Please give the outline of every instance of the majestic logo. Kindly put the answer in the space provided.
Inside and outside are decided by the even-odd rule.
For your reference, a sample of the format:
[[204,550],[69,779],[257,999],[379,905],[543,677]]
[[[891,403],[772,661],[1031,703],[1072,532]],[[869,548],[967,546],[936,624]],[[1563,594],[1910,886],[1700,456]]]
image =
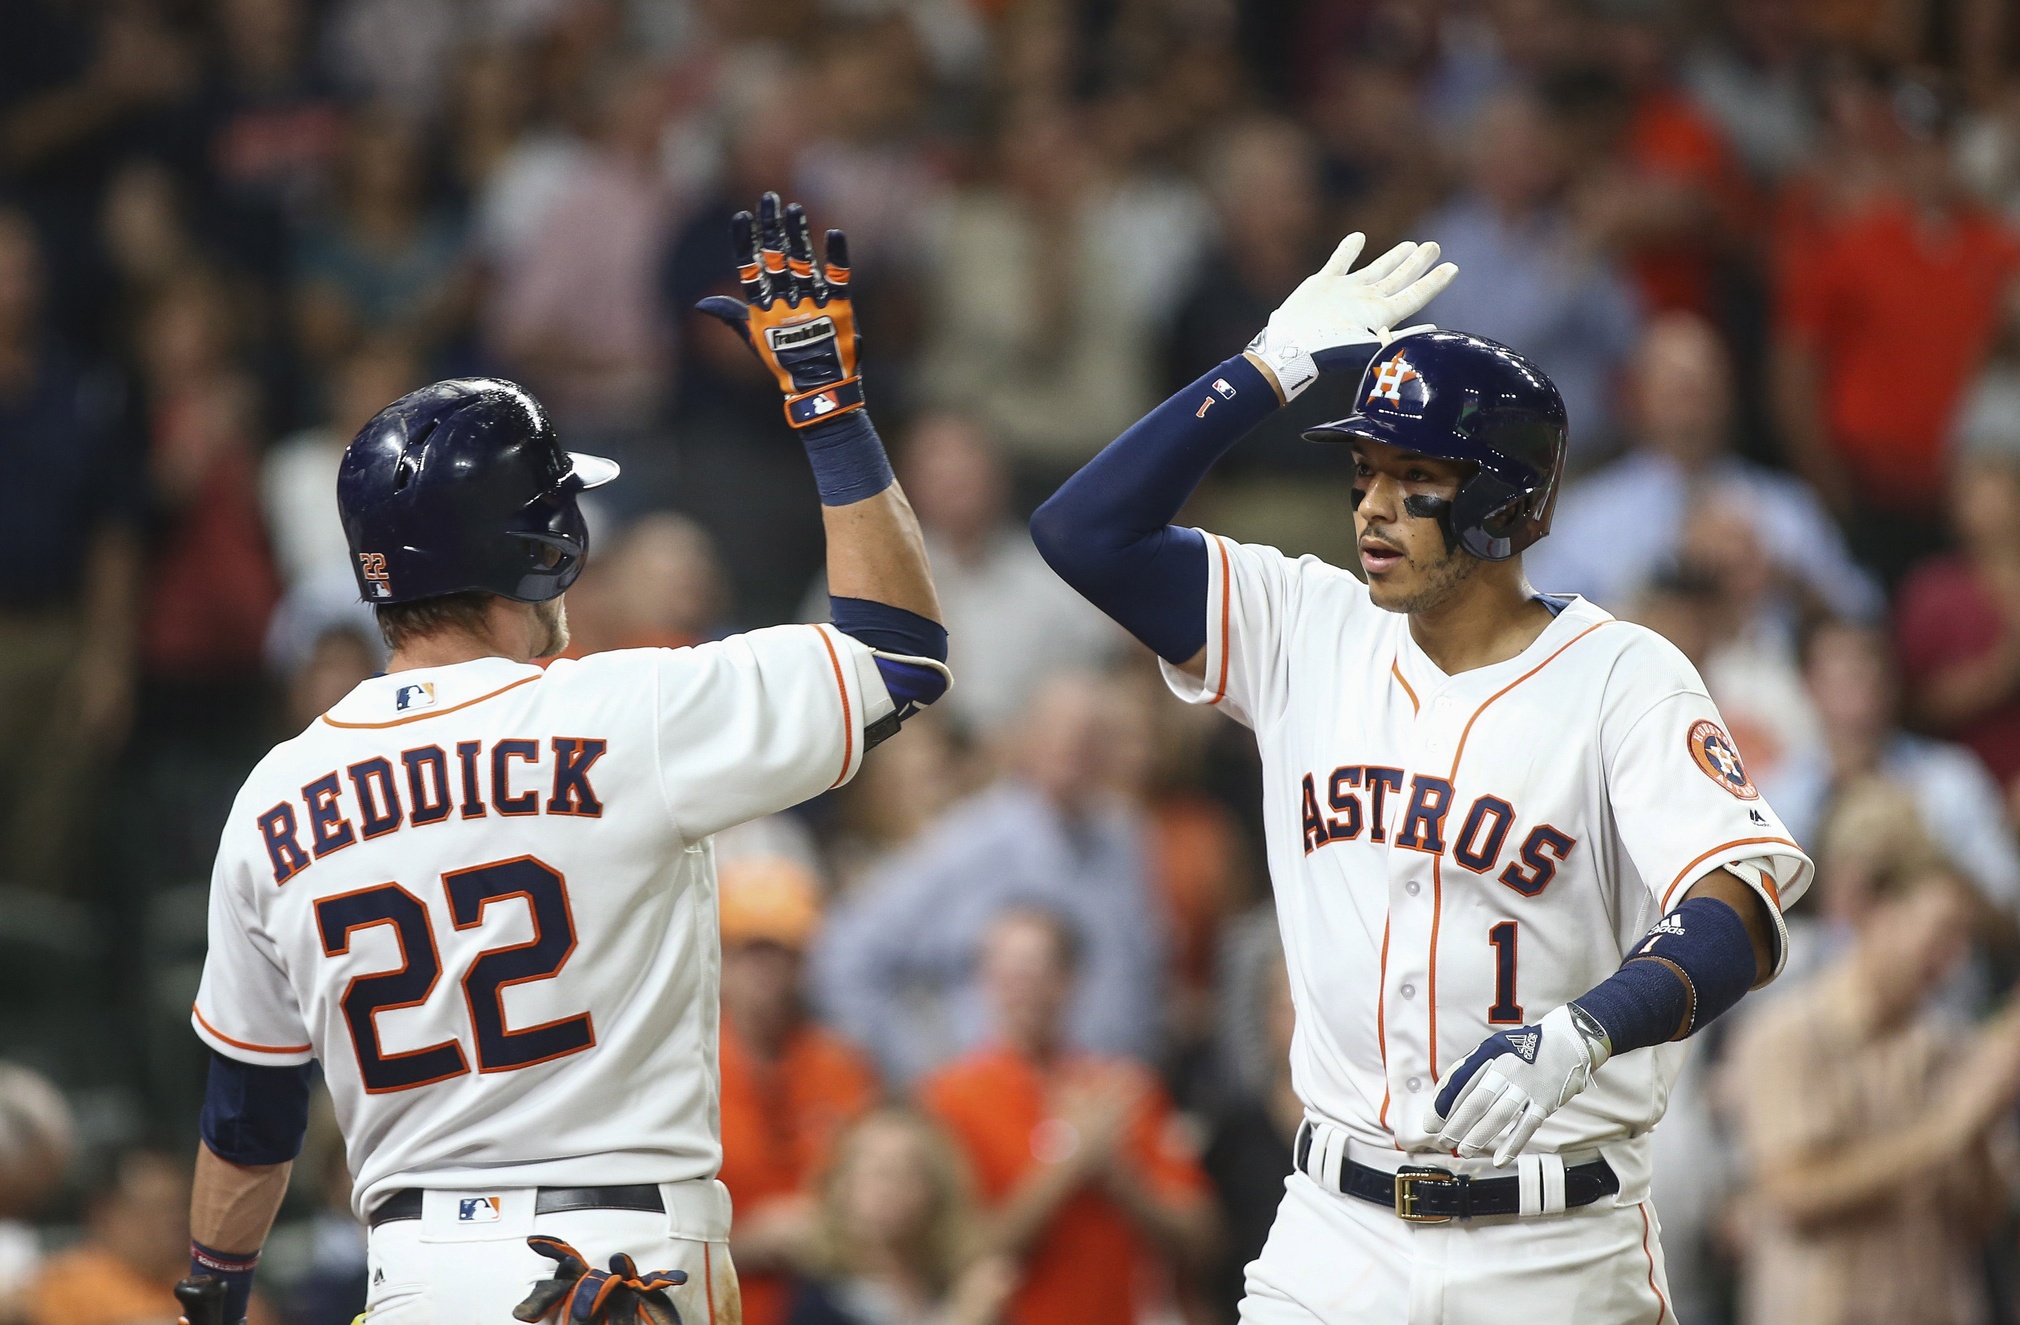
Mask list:
[[396,711],[406,711],[431,707],[436,703],[435,687],[432,681],[401,686],[397,688],[395,698]]
[[1534,1063],[1540,1046],[1540,1031],[1526,1028],[1521,1031],[1507,1034],[1507,1041],[1514,1053],[1528,1063]]
[[1688,746],[1693,759],[1705,774],[1736,797],[1743,800],[1757,800],[1760,794],[1748,777],[1737,747],[1723,729],[1710,720],[1700,720],[1691,727],[1688,736]]
[[459,1197],[458,1218],[459,1223],[496,1223],[502,1219],[502,1197]]
[[358,552],[361,578],[365,582],[368,596],[378,599],[389,599],[391,595],[389,575],[384,554],[375,552]]
[[802,347],[834,338],[836,334],[834,323],[830,317],[823,316],[804,323],[767,328],[765,333],[770,348],[775,352]]
[[1375,371],[1374,384],[1367,398],[1371,401],[1380,398],[1395,403],[1401,403],[1400,388],[1407,382],[1420,379],[1419,373],[1407,362],[1404,351],[1398,350],[1392,357],[1381,364]]

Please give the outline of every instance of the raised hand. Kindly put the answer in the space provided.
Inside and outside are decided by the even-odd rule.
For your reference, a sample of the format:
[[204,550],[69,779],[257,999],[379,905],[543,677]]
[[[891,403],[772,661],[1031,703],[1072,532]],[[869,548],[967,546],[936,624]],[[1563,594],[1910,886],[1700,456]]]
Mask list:
[[806,211],[797,203],[782,206],[778,194],[769,192],[761,198],[757,214],[739,212],[731,221],[731,240],[743,297],[714,296],[701,300],[696,307],[736,331],[772,373],[784,396],[787,422],[801,429],[863,407],[863,396],[858,367],[860,340],[849,295],[850,271],[846,238],[840,230],[827,231],[824,261],[815,258]]
[[1306,389],[1323,370],[1339,367],[1359,372],[1369,357],[1366,347],[1384,344],[1395,336],[1433,329],[1429,323],[1392,330],[1422,309],[1458,275],[1453,263],[1436,265],[1441,251],[1436,243],[1402,242],[1357,271],[1352,268],[1365,243],[1365,235],[1356,231],[1345,238],[1325,265],[1299,286],[1272,315],[1268,325],[1247,348],[1270,369],[1287,401]]

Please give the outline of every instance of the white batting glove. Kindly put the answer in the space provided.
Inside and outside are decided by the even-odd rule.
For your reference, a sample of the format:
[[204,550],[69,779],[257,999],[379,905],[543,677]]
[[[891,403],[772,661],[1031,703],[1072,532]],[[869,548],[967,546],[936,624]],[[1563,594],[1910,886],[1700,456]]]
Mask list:
[[1436,1144],[1470,1159],[1492,1151],[1495,1166],[1507,1166],[1523,1149],[1544,1121],[1589,1084],[1594,1073],[1611,1056],[1610,1042],[1597,1022],[1567,1004],[1548,1013],[1540,1022],[1488,1036],[1447,1078],[1425,1114],[1424,1129],[1436,1133]]
[[1321,370],[1351,359],[1357,370],[1368,356],[1342,353],[1352,347],[1384,344],[1397,336],[1433,329],[1429,323],[1394,332],[1389,330],[1418,312],[1450,283],[1459,269],[1449,262],[1435,267],[1441,250],[1436,243],[1402,242],[1358,271],[1349,270],[1365,244],[1365,234],[1354,231],[1343,240],[1329,261],[1296,289],[1272,315],[1268,325],[1250,344],[1247,350],[1263,361],[1276,377],[1287,402],[1315,382]]

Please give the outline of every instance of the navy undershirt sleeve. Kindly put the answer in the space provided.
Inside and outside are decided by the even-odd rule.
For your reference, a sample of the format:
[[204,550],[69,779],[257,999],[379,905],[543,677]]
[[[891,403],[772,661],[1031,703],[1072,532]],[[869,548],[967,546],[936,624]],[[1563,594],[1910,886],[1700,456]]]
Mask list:
[[1208,566],[1204,541],[1197,532],[1170,524],[1212,465],[1280,403],[1274,387],[1246,356],[1235,356],[1167,400],[1106,447],[1038,508],[1030,523],[1034,542],[1050,566],[1071,586],[1168,662],[1181,665],[1205,646]]
[[1745,921],[1731,905],[1715,897],[1687,898],[1643,938],[1613,975],[1573,1001],[1607,1030],[1614,1054],[1690,1036],[1736,1004],[1756,981],[1756,959]]
[[288,1162],[298,1156],[307,1128],[312,1064],[280,1067],[254,1066],[212,1051],[200,1124],[201,1135],[209,1149],[220,1158],[240,1166],[261,1166]]

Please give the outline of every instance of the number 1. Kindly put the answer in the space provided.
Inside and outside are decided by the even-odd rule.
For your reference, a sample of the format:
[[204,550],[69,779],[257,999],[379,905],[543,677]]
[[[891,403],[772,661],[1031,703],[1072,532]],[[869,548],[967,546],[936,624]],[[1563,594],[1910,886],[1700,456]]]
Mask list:
[[1487,1013],[1491,1024],[1523,1024],[1523,1007],[1516,999],[1518,927],[1515,921],[1504,921],[1493,926],[1488,933],[1489,942],[1495,948],[1495,1000]]

